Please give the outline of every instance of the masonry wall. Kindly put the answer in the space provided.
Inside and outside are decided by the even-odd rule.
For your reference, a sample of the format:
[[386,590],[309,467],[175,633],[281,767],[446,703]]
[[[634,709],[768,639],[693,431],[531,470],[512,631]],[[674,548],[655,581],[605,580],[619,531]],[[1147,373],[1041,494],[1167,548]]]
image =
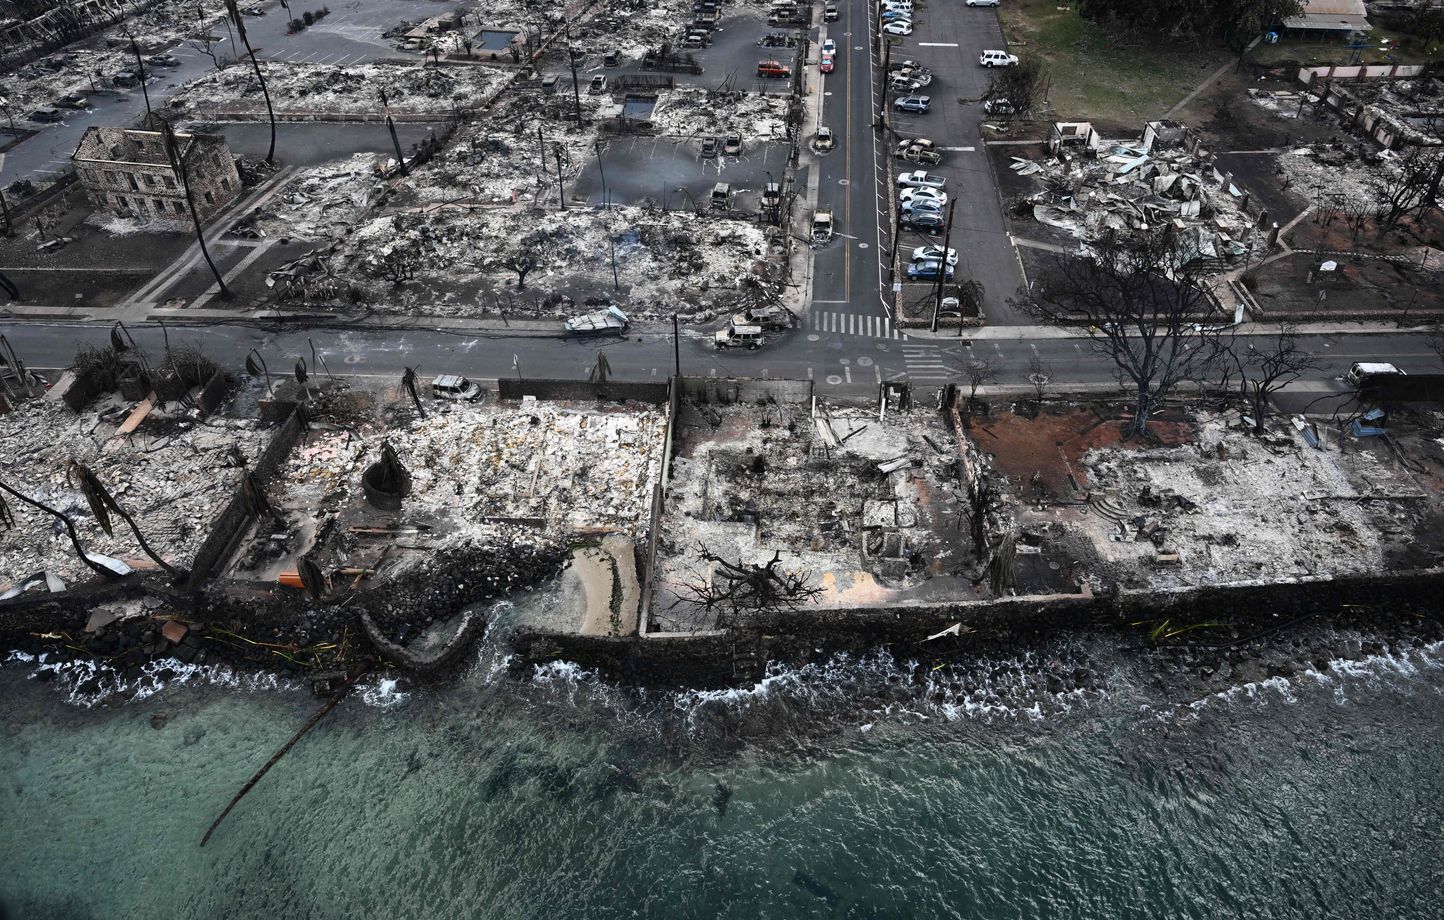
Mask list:
[[812,381],[803,380],[746,378],[683,377],[682,382],[681,397],[698,402],[712,404],[757,403],[772,403],[797,405],[810,403],[814,391]]
[[[239,483],[225,506],[212,522],[208,536],[197,552],[191,567],[190,587],[194,589],[216,574],[226,563],[248,530],[251,523],[242,492],[244,484]],[[258,484],[263,490],[276,476],[302,434],[304,426],[301,408],[293,403],[290,413],[277,429],[266,449],[250,469]]]
[[[188,220],[190,215],[181,183],[168,165],[76,160],[75,169],[95,208],[118,214],[128,214],[145,219]],[[222,148],[205,146],[194,151],[191,157],[191,188],[198,213],[204,219],[237,197],[241,190],[241,181],[232,157]]]

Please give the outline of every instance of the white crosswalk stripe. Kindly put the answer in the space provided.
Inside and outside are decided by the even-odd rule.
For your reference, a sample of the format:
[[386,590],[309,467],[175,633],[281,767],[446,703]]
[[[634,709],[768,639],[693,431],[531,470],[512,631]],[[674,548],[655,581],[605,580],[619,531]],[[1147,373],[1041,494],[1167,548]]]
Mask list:
[[897,340],[906,340],[908,336],[895,328],[888,317],[875,315],[867,316],[815,310],[806,314],[805,327],[811,331]]
[[915,344],[905,345],[900,346],[906,371],[909,378],[916,382],[927,383],[943,383],[955,380],[958,374],[943,361],[940,347],[933,345]]

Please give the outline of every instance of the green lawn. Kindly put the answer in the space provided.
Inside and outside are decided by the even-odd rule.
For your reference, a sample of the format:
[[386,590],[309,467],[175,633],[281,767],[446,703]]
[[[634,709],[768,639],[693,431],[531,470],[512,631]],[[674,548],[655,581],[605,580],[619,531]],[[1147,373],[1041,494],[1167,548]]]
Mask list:
[[1051,109],[1058,120],[1091,120],[1141,128],[1143,121],[1158,117],[1190,93],[1215,70],[1235,57],[1224,47],[1201,48],[1190,45],[1175,45],[1135,38],[1120,39],[1087,20],[1058,0],[1010,0],[999,8],[1010,50],[1020,55],[1039,54],[1047,61],[1052,74]]
[[[1296,61],[1304,65],[1351,64],[1354,51],[1337,42],[1326,43],[1286,39],[1275,45],[1258,44],[1249,54],[1249,61],[1264,64],[1270,64],[1285,61]],[[1398,63],[1403,64],[1420,64],[1439,59],[1444,54],[1444,50],[1438,49],[1431,53],[1425,53],[1418,48],[1417,40],[1405,33],[1393,31],[1376,26],[1369,34],[1366,48],[1361,50],[1361,61],[1366,64]]]

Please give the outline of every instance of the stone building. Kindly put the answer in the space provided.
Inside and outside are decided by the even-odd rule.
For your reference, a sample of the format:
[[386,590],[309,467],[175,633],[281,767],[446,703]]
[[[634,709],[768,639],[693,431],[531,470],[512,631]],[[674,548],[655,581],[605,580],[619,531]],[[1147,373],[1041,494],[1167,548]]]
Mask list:
[[[111,127],[89,127],[72,156],[79,181],[88,192],[94,207],[124,216],[178,220],[189,220],[184,190],[167,157],[161,132]],[[232,154],[221,135],[175,134],[188,167],[190,186],[196,208],[203,220],[236,197],[242,188]]]

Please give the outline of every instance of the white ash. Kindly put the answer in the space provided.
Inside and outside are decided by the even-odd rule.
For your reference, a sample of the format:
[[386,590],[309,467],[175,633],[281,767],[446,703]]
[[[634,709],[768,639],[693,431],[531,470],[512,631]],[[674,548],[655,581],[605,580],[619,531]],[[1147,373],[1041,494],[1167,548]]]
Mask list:
[[[0,475],[7,484],[71,516],[86,550],[122,559],[139,569],[150,565],[126,525],[112,515],[113,535],[108,537],[96,522],[80,489],[66,478],[71,459],[89,467],[136,521],[147,542],[167,563],[188,569],[215,516],[240,479],[240,469],[228,464],[233,445],[254,463],[271,436],[251,421],[222,419],[198,422],[177,406],[154,412],[130,436],[112,436],[135,405],[112,395],[97,401],[78,417],[56,402],[45,400],[24,403],[0,419]],[[50,516],[10,497],[6,498],[17,526],[0,532],[0,584],[46,570],[69,582],[89,580],[93,573],[75,553],[62,525]]]

